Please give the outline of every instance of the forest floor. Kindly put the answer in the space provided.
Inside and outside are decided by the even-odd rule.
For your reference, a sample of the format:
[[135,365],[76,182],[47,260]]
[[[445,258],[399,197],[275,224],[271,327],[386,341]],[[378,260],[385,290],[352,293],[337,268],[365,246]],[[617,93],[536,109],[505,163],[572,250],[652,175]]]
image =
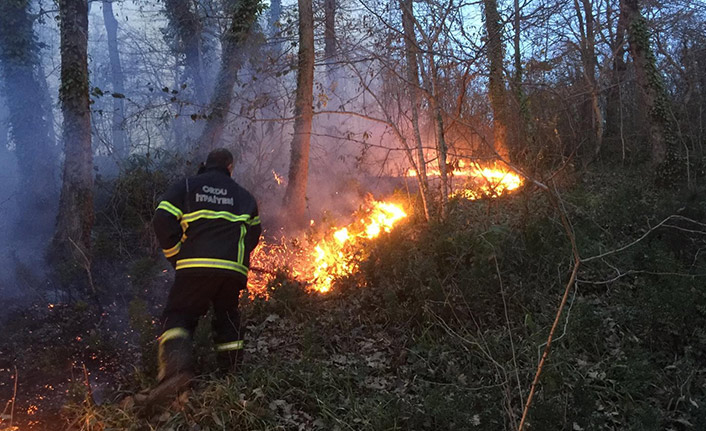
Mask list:
[[[207,317],[194,337],[200,375],[187,398],[148,418],[129,397],[154,384],[158,305],[171,277],[147,258],[130,265],[131,295],[117,296],[102,309],[81,301],[49,307],[45,305],[14,314],[3,324],[0,342],[2,377],[0,400],[16,400],[13,415],[5,408],[0,429],[9,429],[9,419],[22,430],[223,430],[502,430],[517,429],[535,372],[572,269],[572,249],[560,212],[566,216],[583,262],[564,310],[528,416],[529,430],[706,430],[706,254],[706,193],[698,188],[682,193],[652,189],[637,178],[604,174],[564,187],[558,208],[539,192],[528,190],[506,198],[477,202],[453,201],[449,218],[442,224],[407,223],[367,245],[358,273],[339,281],[329,294],[308,293],[304,286],[282,275],[271,282],[269,299],[242,300],[247,355],[242,369],[235,375],[216,377]],[[15,376],[19,376],[17,394],[13,397]],[[113,272],[112,283],[121,284]]]

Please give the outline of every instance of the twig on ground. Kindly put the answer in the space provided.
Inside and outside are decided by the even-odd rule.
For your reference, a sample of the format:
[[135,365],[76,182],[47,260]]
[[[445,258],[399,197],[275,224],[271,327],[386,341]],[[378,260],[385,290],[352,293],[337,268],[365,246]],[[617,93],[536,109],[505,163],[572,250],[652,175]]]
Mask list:
[[14,413],[17,395],[18,387],[18,370],[16,364],[14,367],[15,372],[14,387],[12,400],[12,405],[10,413],[10,429],[14,428],[13,427],[14,417]]
[[86,387],[87,393],[86,401],[91,405],[96,405],[95,401],[93,397],[92,388],[90,383],[89,376],[85,363],[82,364],[84,379],[84,383]]

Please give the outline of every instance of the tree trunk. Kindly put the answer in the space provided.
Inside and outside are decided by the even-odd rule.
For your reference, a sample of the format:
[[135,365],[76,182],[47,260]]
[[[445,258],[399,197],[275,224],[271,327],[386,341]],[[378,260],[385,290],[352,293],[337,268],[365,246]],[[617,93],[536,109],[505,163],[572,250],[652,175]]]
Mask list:
[[274,39],[273,44],[273,48],[276,53],[281,53],[281,27],[279,23],[282,9],[281,0],[271,0],[270,5],[268,17],[268,21],[269,37]]
[[430,52],[429,57],[432,86],[432,94],[430,99],[434,115],[434,119],[436,135],[438,165],[440,174],[441,187],[440,206],[440,217],[443,221],[447,216],[448,202],[448,179],[446,167],[447,163],[447,145],[445,137],[445,132],[441,108],[437,96],[439,95],[438,80],[438,73],[433,56],[434,54]]
[[[622,92],[623,79],[626,68],[624,59],[625,51],[625,34],[626,30],[625,15],[618,12],[618,20],[615,34],[610,34],[611,44],[611,50],[613,53],[613,59],[610,74],[610,83],[606,94],[605,137],[607,141],[609,139],[614,142],[620,141],[621,148],[621,159],[624,160],[626,156],[625,144],[623,138],[623,108],[621,92]],[[607,15],[609,20],[608,25],[608,29],[612,28],[611,22],[613,18],[612,10],[608,10]]]
[[621,0],[621,12],[625,17],[627,29],[630,53],[634,63],[637,83],[645,95],[645,102],[650,113],[649,135],[653,165],[657,166],[657,181],[663,184],[672,184],[679,176],[678,156],[677,139],[670,116],[667,95],[661,74],[657,67],[656,60],[650,44],[650,36],[646,21],[640,12],[638,0]]
[[8,145],[9,126],[4,98],[0,94],[0,158],[7,157],[7,153],[9,152]]
[[232,22],[222,41],[222,54],[221,63],[210,104],[210,112],[204,129],[197,143],[197,153],[202,159],[211,150],[220,146],[222,136],[232,100],[233,89],[237,78],[240,63],[238,50],[242,42],[246,39],[262,8],[260,0],[238,0],[234,5],[232,13]]
[[308,176],[309,153],[313,115],[314,44],[314,34],[312,0],[298,0],[299,20],[299,42],[297,84],[295,106],[295,119],[291,151],[288,183],[284,199],[284,204],[290,219],[288,223],[295,227],[304,227],[307,220],[306,205],[306,195]]
[[87,0],[59,0],[61,47],[61,77],[60,98],[62,107],[64,132],[64,148],[65,156],[62,187],[53,246],[54,255],[58,257],[74,256],[76,260],[87,263],[91,242],[91,232],[94,220],[93,201],[93,162],[91,140],[88,69],[87,64],[88,9]]
[[[30,0],[18,0],[14,1],[0,1],[0,81],[8,111],[8,124],[10,132],[10,139],[15,145],[15,153],[19,167],[18,202],[21,213],[25,215],[19,225],[50,225],[54,214],[51,206],[47,206],[47,201],[55,201],[57,174],[57,153],[55,145],[51,108],[45,101],[50,97],[46,93],[46,83],[39,59],[39,50],[33,28],[33,19],[30,14]],[[8,139],[5,133],[4,140]]]
[[486,48],[489,65],[489,95],[493,117],[494,142],[493,143],[494,149],[500,157],[507,157],[514,158],[515,152],[507,138],[507,105],[503,69],[504,52],[502,36],[502,26],[496,0],[483,0],[487,38]]
[[574,5],[575,11],[579,25],[580,37],[580,51],[583,67],[583,71],[584,77],[590,98],[590,115],[591,127],[593,134],[593,148],[591,158],[597,156],[601,149],[603,137],[603,117],[600,105],[598,84],[596,78],[596,69],[595,36],[594,19],[591,0],[581,0],[581,6],[577,0],[574,0]]
[[409,89],[412,119],[412,127],[416,151],[417,161],[417,178],[419,185],[425,219],[427,222],[430,218],[429,201],[429,191],[426,167],[426,163],[419,125],[419,92],[420,84],[417,58],[418,54],[418,47],[414,27],[413,0],[400,0],[400,6],[402,13],[402,21],[404,32],[405,51],[407,84]]
[[[118,23],[114,15],[112,5],[112,0],[103,0],[103,16],[106,29],[111,72],[111,78],[113,86],[113,92],[121,96],[125,95],[124,82],[124,78],[118,46],[118,40],[117,36],[118,28]],[[124,129],[124,98],[114,96],[113,101],[112,126],[112,147],[115,154],[121,159],[127,157],[129,150]]]
[[205,103],[207,96],[206,86],[204,80],[202,45],[201,40],[202,29],[201,22],[197,13],[191,10],[190,4],[190,0],[165,0],[166,13],[170,23],[176,32],[180,45],[180,51],[184,54],[187,73],[192,81],[194,95],[196,103],[201,104]]
[[514,63],[514,72],[512,81],[513,91],[519,119],[512,139],[516,146],[518,155],[524,152],[527,147],[528,137],[532,128],[527,98],[523,90],[523,69],[521,52],[521,34],[522,12],[519,0],[514,0],[514,26],[513,43],[514,53],[513,57]]
[[327,71],[330,76],[334,69],[331,63],[335,61],[337,55],[335,25],[335,18],[337,6],[336,0],[324,0],[324,12],[325,16],[324,23],[324,52],[325,60],[327,63]]

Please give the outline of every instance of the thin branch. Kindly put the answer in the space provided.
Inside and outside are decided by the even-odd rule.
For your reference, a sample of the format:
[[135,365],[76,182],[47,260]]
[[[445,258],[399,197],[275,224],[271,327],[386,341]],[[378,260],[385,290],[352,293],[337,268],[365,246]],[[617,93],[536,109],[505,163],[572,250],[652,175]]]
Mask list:
[[[702,223],[696,221],[679,215],[670,215],[659,223],[650,229],[637,239],[619,248],[594,256],[582,259],[582,262],[585,263],[618,253],[619,253],[628,249],[644,240],[649,235],[660,227],[664,225],[669,221],[675,219],[690,222],[702,226],[706,226]],[[675,226],[666,225],[670,228]],[[703,234],[705,232],[698,232]]]
[[575,260],[574,267],[569,282],[568,282],[553,324],[548,337],[545,348],[538,366],[524,409],[518,431],[522,431],[526,422],[527,417],[533,398],[534,394],[552,343],[554,333],[557,327],[564,307],[567,301],[570,291],[576,280],[576,276],[580,265],[580,260]]
[[87,393],[86,401],[92,406],[96,404],[93,395],[92,388],[90,383],[89,376],[85,363],[82,364],[84,379],[84,383],[86,387]]
[[581,279],[577,279],[577,283],[589,284],[594,285],[599,285],[610,284],[624,277],[631,275],[642,274],[660,276],[688,277],[693,278],[697,278],[706,277],[706,273],[694,274],[683,273],[673,272],[661,272],[641,270],[629,270],[623,273],[620,273],[616,276],[610,279],[597,281],[593,281]]
[[15,372],[14,391],[13,389],[12,405],[10,415],[10,426],[11,430],[13,428],[14,414],[15,407],[18,388],[18,370],[16,364],[14,367]]
[[560,320],[561,315],[568,299],[569,294],[576,281],[578,271],[582,261],[581,261],[574,232],[565,210],[561,203],[557,190],[547,190],[550,201],[560,214],[561,221],[567,236],[571,243],[574,265],[570,278],[567,284],[555,317],[554,321],[547,339],[545,348],[537,368],[523,412],[518,431],[522,431],[526,422],[527,417],[540,376],[549,353],[555,332]]
[[93,282],[91,271],[91,265],[89,259],[81,247],[80,247],[74,242],[72,238],[68,238],[69,240],[79,252],[84,260],[84,268],[86,271],[88,278],[89,284],[91,288],[93,293],[96,295],[97,291]]
[[[496,273],[498,277],[503,304],[506,323],[508,330],[510,341],[513,363],[515,370],[515,375],[517,382],[518,393],[520,400],[521,405],[523,397],[519,373],[519,367],[517,362],[516,351],[512,332],[512,328],[509,317],[506,298],[505,297],[504,286],[496,253],[493,257],[496,269]],[[516,426],[516,418],[514,414],[512,414],[512,408],[508,409],[509,416],[512,422],[513,430]],[[488,243],[487,239],[483,238]]]

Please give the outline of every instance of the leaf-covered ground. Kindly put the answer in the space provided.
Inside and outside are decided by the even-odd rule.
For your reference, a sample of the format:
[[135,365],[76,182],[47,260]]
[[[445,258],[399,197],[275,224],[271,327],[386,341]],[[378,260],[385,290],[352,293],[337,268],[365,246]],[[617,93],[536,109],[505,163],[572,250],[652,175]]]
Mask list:
[[[14,335],[0,342],[2,353],[15,352],[4,369],[28,363],[21,358],[51,353],[51,358],[71,357],[85,346],[73,338],[80,327],[99,363],[113,363],[107,385],[95,381],[95,367],[81,355],[73,367],[55,368],[73,383],[55,423],[44,425],[44,429],[103,430],[113,429],[210,430],[517,430],[540,357],[573,265],[570,238],[561,222],[560,210],[566,213],[583,262],[571,290],[527,418],[528,430],[706,430],[706,283],[706,202],[697,188],[686,193],[655,190],[630,177],[605,175],[572,184],[559,193],[558,207],[539,192],[528,190],[509,198],[475,202],[454,201],[448,221],[426,225],[411,222],[368,244],[358,274],[340,281],[329,295],[308,294],[304,287],[282,275],[271,284],[270,299],[243,300],[247,358],[239,374],[216,377],[207,320],[198,328],[195,345],[201,374],[189,395],[160,413],[146,417],[129,397],[155,383],[156,317],[160,300],[171,277],[145,258],[130,266],[132,293],[99,314],[69,312],[75,307],[93,308],[81,303],[69,306],[52,321],[57,334],[71,334],[63,349],[38,350],[29,340],[54,336],[22,333],[30,321],[8,323]],[[68,322],[70,316],[88,316],[86,322]],[[89,372],[88,388],[82,370],[84,362]],[[0,388],[7,397],[8,385]]]

